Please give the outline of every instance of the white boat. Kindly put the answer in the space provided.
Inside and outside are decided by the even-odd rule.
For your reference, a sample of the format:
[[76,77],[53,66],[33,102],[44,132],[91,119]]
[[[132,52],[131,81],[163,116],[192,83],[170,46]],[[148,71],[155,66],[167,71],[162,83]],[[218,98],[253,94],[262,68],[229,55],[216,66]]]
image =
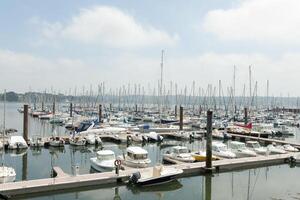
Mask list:
[[146,186],[162,184],[167,183],[174,180],[179,175],[183,173],[183,171],[182,169],[178,169],[174,167],[170,166],[171,167],[165,167],[161,165],[157,166],[155,166],[149,169],[134,173],[131,175],[129,180],[133,183],[140,186]]
[[254,152],[256,151],[251,150],[246,147],[245,143],[240,142],[236,141],[231,141],[233,142],[230,142],[231,151],[236,154],[237,157],[254,157],[258,155]]
[[53,147],[63,147],[65,143],[64,140],[57,136],[57,137],[52,136],[49,140],[49,145]]
[[260,146],[259,142],[255,141],[248,141],[247,140],[246,145],[247,148],[252,150],[258,154],[262,155],[266,155],[267,153],[267,148]]
[[11,136],[8,142],[8,149],[21,149],[28,148],[28,146],[26,142],[22,136]]
[[111,171],[115,169],[115,167],[114,163],[116,159],[115,156],[114,152],[110,150],[102,150],[97,152],[97,156],[92,158],[90,158],[90,160],[92,168],[93,168],[98,171],[103,172],[107,171]]
[[128,136],[130,140],[132,140],[134,142],[144,142],[148,141],[148,138],[146,134],[144,134],[135,132],[133,133],[132,134]]
[[[4,183],[11,182],[15,181],[16,176],[16,172],[15,172],[14,168],[10,167],[4,165],[5,162],[4,149],[5,151],[4,146],[5,142],[4,141],[6,129],[5,127],[6,103],[6,92],[4,89],[4,96],[3,113],[3,123],[2,140],[3,138],[2,145],[3,143],[2,147],[3,151],[2,158],[2,166],[0,168],[0,183]],[[23,138],[22,139],[25,141]]]
[[130,167],[140,168],[144,168],[149,166],[148,165],[152,162],[151,161],[148,157],[148,152],[144,149],[140,147],[134,146],[132,147],[128,147],[126,150],[126,155],[119,157],[123,164]]
[[38,137],[33,137],[32,139],[31,137],[29,144],[30,142],[30,147],[43,147],[45,143],[46,142],[42,139],[44,138]]
[[226,158],[236,158],[236,154],[229,150],[225,144],[220,142],[212,142],[212,154],[219,157]]
[[157,133],[152,131],[152,132],[147,133],[146,136],[147,136],[149,141],[151,141],[158,142],[163,140],[163,137],[158,134]]
[[294,147],[289,144],[284,144],[286,145],[275,146],[278,148],[280,148],[288,152],[299,152],[299,150],[298,149]]
[[0,183],[6,183],[15,181],[16,176],[16,172],[15,172],[14,168],[5,166],[3,165],[4,166],[0,166]]
[[276,147],[275,145],[271,144],[270,144],[267,146],[268,154],[283,154],[287,153],[284,149]]
[[93,145],[97,144],[95,145],[100,145],[102,144],[102,140],[101,139],[98,135],[94,134],[89,134],[85,136],[84,135],[84,139],[85,139],[87,144]]
[[165,152],[167,153],[163,154],[163,159],[167,160],[170,159],[176,160],[182,162],[194,162],[195,160],[195,159],[189,151],[187,147],[181,146],[175,146],[173,147],[172,147],[170,152]]
[[69,140],[70,145],[77,146],[85,146],[86,144],[86,139],[84,137],[80,136],[74,136],[76,137],[71,137]]

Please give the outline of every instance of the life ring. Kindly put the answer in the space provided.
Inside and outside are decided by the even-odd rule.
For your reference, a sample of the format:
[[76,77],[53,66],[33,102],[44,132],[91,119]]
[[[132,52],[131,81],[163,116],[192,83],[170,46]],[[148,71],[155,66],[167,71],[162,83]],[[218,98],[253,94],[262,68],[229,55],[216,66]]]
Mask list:
[[117,167],[118,165],[118,168],[121,164],[121,160],[118,159],[114,161],[114,165]]

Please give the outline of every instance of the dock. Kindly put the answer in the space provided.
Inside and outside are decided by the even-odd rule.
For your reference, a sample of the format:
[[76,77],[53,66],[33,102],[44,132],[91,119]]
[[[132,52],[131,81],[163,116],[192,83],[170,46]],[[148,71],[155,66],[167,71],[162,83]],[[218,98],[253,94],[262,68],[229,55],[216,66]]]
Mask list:
[[[16,182],[1,184],[0,194],[9,197],[23,196],[48,192],[59,191],[84,187],[101,186],[105,187],[108,184],[120,182],[124,183],[129,177],[133,173],[138,171],[151,170],[152,167],[144,168],[130,168],[126,167],[125,170],[121,170],[118,176],[115,172],[110,172],[87,174],[73,176],[65,173],[59,167],[55,167],[54,170],[57,175],[55,178],[49,178]],[[300,153],[288,153],[286,154],[279,154],[275,155],[251,157],[213,161],[213,173],[217,173],[227,171],[250,168],[288,163],[290,158],[300,156]],[[194,163],[179,163],[170,166],[184,170],[182,176],[200,175],[205,173],[205,162],[198,162]],[[165,167],[169,167],[170,165],[165,165]]]

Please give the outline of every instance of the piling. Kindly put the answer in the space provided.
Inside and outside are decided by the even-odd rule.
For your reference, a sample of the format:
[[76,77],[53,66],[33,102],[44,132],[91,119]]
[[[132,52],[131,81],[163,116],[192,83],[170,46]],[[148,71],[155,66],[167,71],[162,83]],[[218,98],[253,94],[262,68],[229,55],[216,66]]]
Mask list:
[[112,104],[110,102],[110,113],[112,110]]
[[44,102],[42,102],[42,111],[45,111],[44,106]]
[[177,118],[177,105],[175,105],[175,118]]
[[72,101],[70,104],[70,117],[72,117],[73,107]]
[[211,200],[211,195],[212,197],[211,193],[212,193],[211,189],[212,187],[212,183],[211,179],[212,179],[211,175],[206,175],[205,178],[205,200]]
[[54,100],[52,108],[52,114],[55,114],[55,109],[56,105]]
[[245,107],[244,110],[244,118],[245,126],[248,122],[248,108]]
[[25,153],[22,157],[22,179],[23,181],[27,180],[27,175],[28,171],[27,167],[28,169],[27,164],[27,153]]
[[183,130],[183,108],[184,107],[180,106],[180,121],[179,122],[180,130]]
[[209,110],[207,112],[207,127],[206,144],[206,170],[211,171],[212,169],[212,116],[213,112]]
[[137,114],[138,110],[138,107],[136,103],[135,107],[135,111]]
[[23,120],[23,138],[24,138],[27,143],[28,141],[28,105],[26,104],[24,104]]
[[99,120],[99,125],[101,123],[102,117],[102,104],[100,104],[99,107],[99,111],[98,115],[100,116],[98,116]]

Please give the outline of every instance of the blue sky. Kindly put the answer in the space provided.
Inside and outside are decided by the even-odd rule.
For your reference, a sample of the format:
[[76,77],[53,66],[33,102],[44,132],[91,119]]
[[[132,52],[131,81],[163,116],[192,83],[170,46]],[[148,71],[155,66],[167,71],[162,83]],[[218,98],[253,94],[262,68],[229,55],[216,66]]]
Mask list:
[[265,95],[266,81],[270,80],[271,94],[296,96],[300,94],[295,86],[298,82],[298,77],[300,58],[299,53],[300,31],[296,24],[300,18],[300,2],[295,0],[215,0],[207,1],[201,0],[181,1],[177,0],[153,1],[148,0],[144,1],[131,0],[115,1],[98,1],[94,0],[76,1],[61,1],[57,0],[47,1],[29,0],[25,2],[14,0],[0,1],[0,66],[3,76],[0,80],[0,89],[13,90],[23,92],[29,89],[40,91],[53,87],[57,90],[64,91],[70,88],[93,85],[95,87],[104,80],[109,88],[117,88],[130,82],[146,86],[150,83],[154,88],[159,78],[160,70],[160,50],[165,49],[165,71],[164,76],[165,84],[169,85],[170,81],[176,82],[182,88],[186,86],[191,87],[193,80],[198,87],[206,88],[208,84],[218,85],[218,79],[222,80],[224,88],[232,86],[233,66],[237,65],[237,93],[241,94],[244,83],[248,87],[248,66],[252,64],[253,74],[253,82],[258,81],[260,95]]

